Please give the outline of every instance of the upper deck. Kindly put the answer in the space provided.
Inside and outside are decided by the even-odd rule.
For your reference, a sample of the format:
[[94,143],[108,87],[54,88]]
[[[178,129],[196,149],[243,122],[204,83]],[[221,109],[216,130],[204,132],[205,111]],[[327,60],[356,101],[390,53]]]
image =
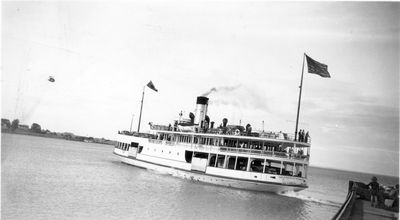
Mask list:
[[311,147],[311,139],[309,136],[306,141],[301,141],[295,140],[295,135],[287,133],[279,132],[271,132],[273,131],[265,132],[253,132],[249,134],[242,132],[233,131],[229,131],[223,133],[221,129],[210,129],[206,131],[201,132],[197,131],[198,132],[188,131],[182,131],[173,127],[166,126],[162,125],[151,125],[150,129],[154,132],[157,132],[173,134],[191,135],[198,136],[220,138],[225,138],[243,140],[249,140],[269,142],[279,143],[283,143],[286,145],[284,146]]
[[309,153],[310,143],[301,142],[292,140],[289,135],[264,135],[258,137],[251,135],[218,134],[209,132],[204,133],[192,132],[173,131],[168,129],[154,130],[154,128],[161,128],[153,126],[151,133],[121,132],[126,135],[130,135],[139,137],[148,138],[151,143],[174,145],[184,145],[188,147],[188,149],[212,152],[224,152],[228,153],[249,155],[274,158],[285,161],[301,162],[303,163],[309,161]]

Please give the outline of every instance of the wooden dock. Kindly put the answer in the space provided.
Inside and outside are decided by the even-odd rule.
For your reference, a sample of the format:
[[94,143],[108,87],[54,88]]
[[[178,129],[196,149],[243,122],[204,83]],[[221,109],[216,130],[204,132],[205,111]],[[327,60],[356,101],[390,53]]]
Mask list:
[[360,188],[357,184],[357,182],[349,181],[349,192],[345,201],[336,214],[332,219],[335,220],[386,220],[391,219],[395,220],[399,218],[398,212],[392,211],[387,210],[380,208],[371,207],[371,202],[365,198],[366,196],[362,193],[366,190]]

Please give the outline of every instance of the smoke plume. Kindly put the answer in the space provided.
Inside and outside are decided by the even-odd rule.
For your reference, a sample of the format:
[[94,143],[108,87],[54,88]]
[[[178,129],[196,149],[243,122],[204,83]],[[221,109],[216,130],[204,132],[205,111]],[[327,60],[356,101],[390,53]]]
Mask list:
[[222,86],[217,88],[215,87],[212,88],[208,91],[201,95],[203,96],[207,96],[214,92],[230,92],[235,90],[239,88],[242,85],[238,84],[240,85],[232,86]]

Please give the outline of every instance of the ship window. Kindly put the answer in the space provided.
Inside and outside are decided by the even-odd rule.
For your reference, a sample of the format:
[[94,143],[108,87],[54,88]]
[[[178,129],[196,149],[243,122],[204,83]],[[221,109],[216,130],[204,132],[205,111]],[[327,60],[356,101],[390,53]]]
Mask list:
[[304,173],[305,168],[304,166],[306,165],[302,164],[297,164],[296,162],[295,171],[298,172],[294,174],[298,177],[305,177],[305,171]]
[[291,176],[293,175],[293,171],[294,165],[293,163],[285,162],[284,161],[282,171],[282,175],[286,175]]
[[232,139],[228,139],[226,143],[226,146],[229,147],[235,147],[235,145],[236,141]]
[[236,156],[228,156],[227,163],[228,161],[227,168],[228,169],[234,169],[236,160]]
[[209,166],[214,167],[215,167],[216,163],[216,154],[210,154],[209,165]]
[[139,146],[138,149],[138,153],[141,153],[143,149],[143,146]]
[[255,172],[263,172],[263,164],[264,160],[262,159],[252,159],[250,165],[250,171]]
[[219,168],[223,168],[225,160],[225,155],[218,155],[217,158],[217,167]]
[[195,152],[194,155],[194,157],[199,158],[207,159],[208,157],[208,153],[199,152]]
[[275,174],[280,174],[280,172],[281,162],[279,161],[270,160],[266,160],[265,169],[264,173]]
[[307,165],[305,164],[303,164],[303,170],[301,171],[302,173],[302,177],[306,178],[307,176]]
[[236,166],[236,170],[241,170],[246,171],[247,167],[248,159],[247,157],[238,157],[237,160]]
[[193,151],[185,151],[185,160],[187,163],[191,163],[193,154]]

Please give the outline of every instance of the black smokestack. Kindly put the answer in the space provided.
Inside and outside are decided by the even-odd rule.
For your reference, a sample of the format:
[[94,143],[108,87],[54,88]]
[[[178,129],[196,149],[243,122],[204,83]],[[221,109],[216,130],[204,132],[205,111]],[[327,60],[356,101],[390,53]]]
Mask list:
[[199,96],[198,95],[196,104],[207,105],[208,103],[209,98],[203,96]]
[[223,118],[223,122],[222,126],[225,127],[227,126],[228,120],[227,118]]
[[207,111],[208,105],[208,100],[210,99],[204,96],[199,96],[197,97],[195,115],[195,119],[194,123],[199,125],[202,128],[204,125],[204,121],[206,118]]

